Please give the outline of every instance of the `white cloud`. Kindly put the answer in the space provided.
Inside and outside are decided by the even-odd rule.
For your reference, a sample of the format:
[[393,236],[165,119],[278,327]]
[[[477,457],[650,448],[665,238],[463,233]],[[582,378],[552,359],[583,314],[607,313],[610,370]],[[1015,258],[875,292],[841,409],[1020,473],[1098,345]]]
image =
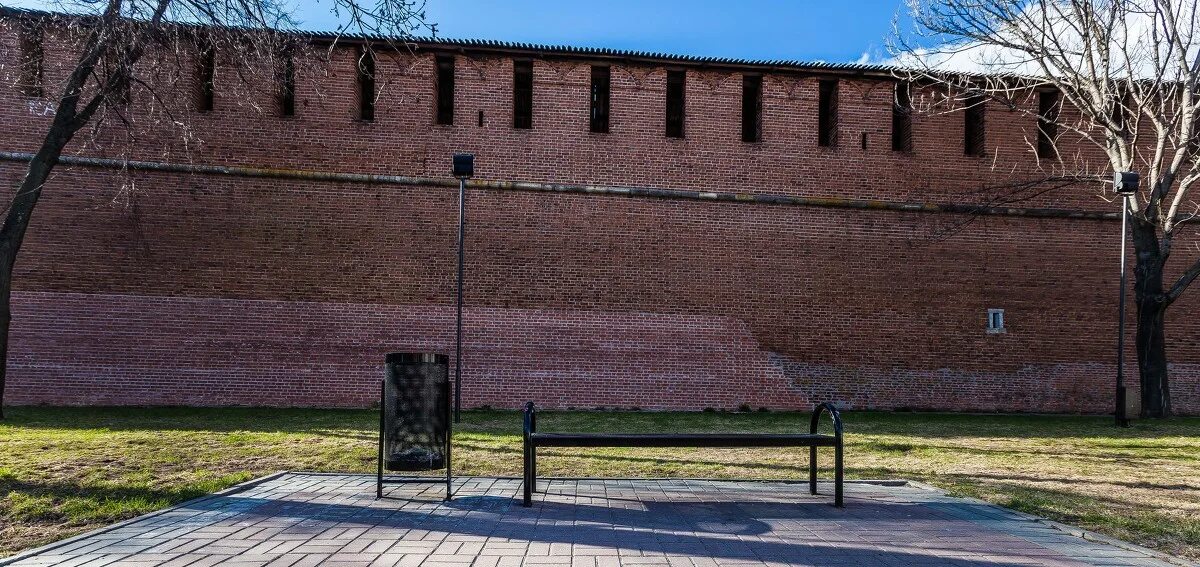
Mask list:
[[[1014,74],[1037,77],[1046,76],[1047,71],[1026,52],[989,43],[962,42],[945,44],[898,54],[880,63],[909,68],[924,68],[942,71],[978,74]],[[1118,18],[1111,32],[1110,50],[1112,54],[1107,71],[1098,70],[1099,74],[1120,78],[1131,74],[1140,77],[1156,76],[1154,51],[1162,53],[1165,48],[1161,40],[1166,33],[1166,23],[1156,16],[1152,0],[1125,0],[1120,4],[1128,11]],[[1040,2],[1029,3],[1021,17],[1022,23],[1011,30],[1002,29],[997,33],[1003,38],[1011,38],[1013,43],[1027,43],[1028,39],[1018,35],[1017,30],[1033,35],[1035,40],[1058,44],[1051,51],[1065,53],[1064,68],[1050,67],[1049,72],[1060,76],[1069,71],[1083,69],[1086,63],[1085,50],[1097,50],[1078,33],[1079,26],[1070,19],[1070,8],[1051,2],[1045,4],[1053,8],[1043,14]],[[1188,43],[1186,61],[1195,61],[1200,47],[1200,38],[1191,37],[1190,30],[1200,30],[1200,24],[1192,2],[1188,0],[1167,0],[1181,20],[1169,33],[1182,30]],[[1169,78],[1181,76],[1187,71],[1176,66],[1172,57],[1168,57],[1164,75]]]

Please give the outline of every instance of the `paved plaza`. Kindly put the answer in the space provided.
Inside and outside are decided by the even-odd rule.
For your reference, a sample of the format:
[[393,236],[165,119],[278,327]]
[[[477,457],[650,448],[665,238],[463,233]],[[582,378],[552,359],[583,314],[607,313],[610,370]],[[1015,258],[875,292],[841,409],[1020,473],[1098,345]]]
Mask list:
[[14,565],[123,565],[152,566],[262,565],[281,566],[334,565],[467,566],[567,565],[585,567],[629,565],[703,566],[716,565],[881,565],[885,566],[1104,565],[1171,565],[1137,548],[1081,537],[1071,530],[987,504],[948,497],[937,491],[904,482],[848,484],[845,509],[831,507],[830,487],[822,484],[820,496],[809,495],[803,483],[699,480],[544,480],[533,508],[520,507],[518,479],[466,478],[456,481],[456,499],[443,503],[441,486],[417,484],[388,485],[385,499],[375,500],[374,476],[284,473],[8,559]]

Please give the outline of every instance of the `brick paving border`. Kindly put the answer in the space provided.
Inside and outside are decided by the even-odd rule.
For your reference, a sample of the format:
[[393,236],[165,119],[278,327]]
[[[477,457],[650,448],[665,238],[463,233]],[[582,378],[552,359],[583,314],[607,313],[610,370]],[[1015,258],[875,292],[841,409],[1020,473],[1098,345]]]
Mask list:
[[14,564],[26,558],[45,553],[68,545],[72,543],[96,536],[116,529],[135,524],[178,509],[190,506],[218,497],[236,494],[259,484],[270,481],[288,474],[322,474],[320,473],[307,473],[285,470],[248,480],[217,492],[190,500],[162,509],[63,539],[38,547],[19,552],[12,556],[0,558],[0,567]]
[[[951,497],[967,502],[999,508],[1014,515],[1023,517],[1030,521],[1037,522],[1056,529],[1074,537],[1103,543],[1152,557],[1171,564],[1186,567],[1200,567],[1200,563],[1193,562],[1152,549],[1075,526],[1019,511],[1007,508],[979,499],[967,497]],[[903,480],[908,485],[937,493],[950,497],[943,489],[919,481]]]

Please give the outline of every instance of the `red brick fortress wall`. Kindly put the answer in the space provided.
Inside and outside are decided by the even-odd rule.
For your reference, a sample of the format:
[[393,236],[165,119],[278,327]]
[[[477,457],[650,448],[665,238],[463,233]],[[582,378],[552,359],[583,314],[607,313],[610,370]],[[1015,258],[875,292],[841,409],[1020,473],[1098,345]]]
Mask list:
[[[677,409],[757,407],[803,408],[828,399],[849,407],[1104,413],[1112,405],[1118,223],[1104,220],[996,216],[477,189],[470,192],[463,397],[467,406],[515,407],[529,398],[547,407]],[[63,167],[46,188],[18,266],[9,398],[12,403],[366,406],[375,400],[385,352],[411,350],[453,351],[455,190],[443,187]],[[891,86],[882,80],[842,79],[838,147],[816,147],[816,76],[768,76],[764,82],[763,142],[740,141],[740,80],[734,71],[688,71],[686,139],[663,137],[664,65],[614,66],[611,133],[590,134],[587,122],[588,62],[535,60],[533,130],[511,128],[511,58],[460,55],[457,60],[456,125],[433,126],[432,56],[417,54],[404,65],[378,65],[387,80],[371,124],[354,120],[353,50],[338,50],[320,90],[302,80],[293,119],[239,107],[219,95],[215,112],[192,116],[202,143],[187,154],[188,163],[446,178],[452,151],[474,151],[481,179],[924,202],[977,202],[980,188],[1038,172],[1024,142],[1034,125],[1022,114],[989,107],[987,158],[962,156],[960,113],[916,118],[912,153],[890,150]],[[1186,315],[1198,302],[1190,291],[1167,315],[1176,410],[1200,414],[1200,325]],[[19,92],[3,88],[4,151],[30,151],[47,122]],[[1099,211],[1111,209],[1090,187],[1053,192],[1025,205]],[[144,141],[121,149],[136,159],[182,163],[167,134],[149,128]],[[19,161],[0,161],[0,180],[14,188],[24,171]],[[1005,309],[1006,333],[986,332],[989,308]],[[83,155],[118,154],[102,147],[78,150]],[[1127,376],[1136,377],[1131,343]]]
[[[899,213],[476,191],[471,196],[463,395],[468,406],[514,407],[527,398],[555,407],[725,408],[796,408],[824,399],[854,407],[1098,412],[1107,410],[1111,380],[1112,278],[1100,270],[1063,280],[1078,265],[1110,265],[1109,222],[984,218],[939,241],[924,234],[928,213]],[[134,212],[91,203],[87,192],[48,195],[37,230],[22,268],[23,291],[17,294],[10,399],[18,403],[108,403],[360,406],[372,403],[384,352],[407,350],[453,351],[454,192],[443,188],[391,188],[328,184],[318,196],[306,183],[208,179],[205,193],[186,190],[188,177],[150,174],[137,179],[147,193]],[[1195,365],[1175,364],[1177,403],[1186,412],[1197,404]],[[990,335],[984,328],[986,308],[1006,308],[1008,332]],[[96,195],[104,195],[103,173],[83,169],[62,175],[59,182],[98,183]]]

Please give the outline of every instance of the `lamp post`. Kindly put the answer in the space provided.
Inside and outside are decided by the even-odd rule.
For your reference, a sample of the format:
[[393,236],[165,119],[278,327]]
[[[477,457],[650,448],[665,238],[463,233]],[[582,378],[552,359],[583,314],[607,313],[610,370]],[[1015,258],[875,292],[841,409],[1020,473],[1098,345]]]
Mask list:
[[1129,422],[1126,412],[1127,391],[1124,382],[1124,369],[1125,309],[1127,280],[1126,259],[1127,237],[1127,229],[1129,213],[1129,200],[1135,196],[1138,188],[1139,180],[1138,174],[1134,172],[1114,172],[1114,191],[1121,197],[1122,207],[1122,226],[1120,248],[1120,270],[1117,357],[1116,398],[1115,418],[1117,427],[1129,427]]
[[456,302],[456,336],[455,353],[454,410],[453,420],[456,424],[461,421],[461,382],[462,326],[464,271],[465,243],[466,181],[473,176],[474,154],[459,153],[453,156],[452,174],[459,180],[458,207],[458,216]]

